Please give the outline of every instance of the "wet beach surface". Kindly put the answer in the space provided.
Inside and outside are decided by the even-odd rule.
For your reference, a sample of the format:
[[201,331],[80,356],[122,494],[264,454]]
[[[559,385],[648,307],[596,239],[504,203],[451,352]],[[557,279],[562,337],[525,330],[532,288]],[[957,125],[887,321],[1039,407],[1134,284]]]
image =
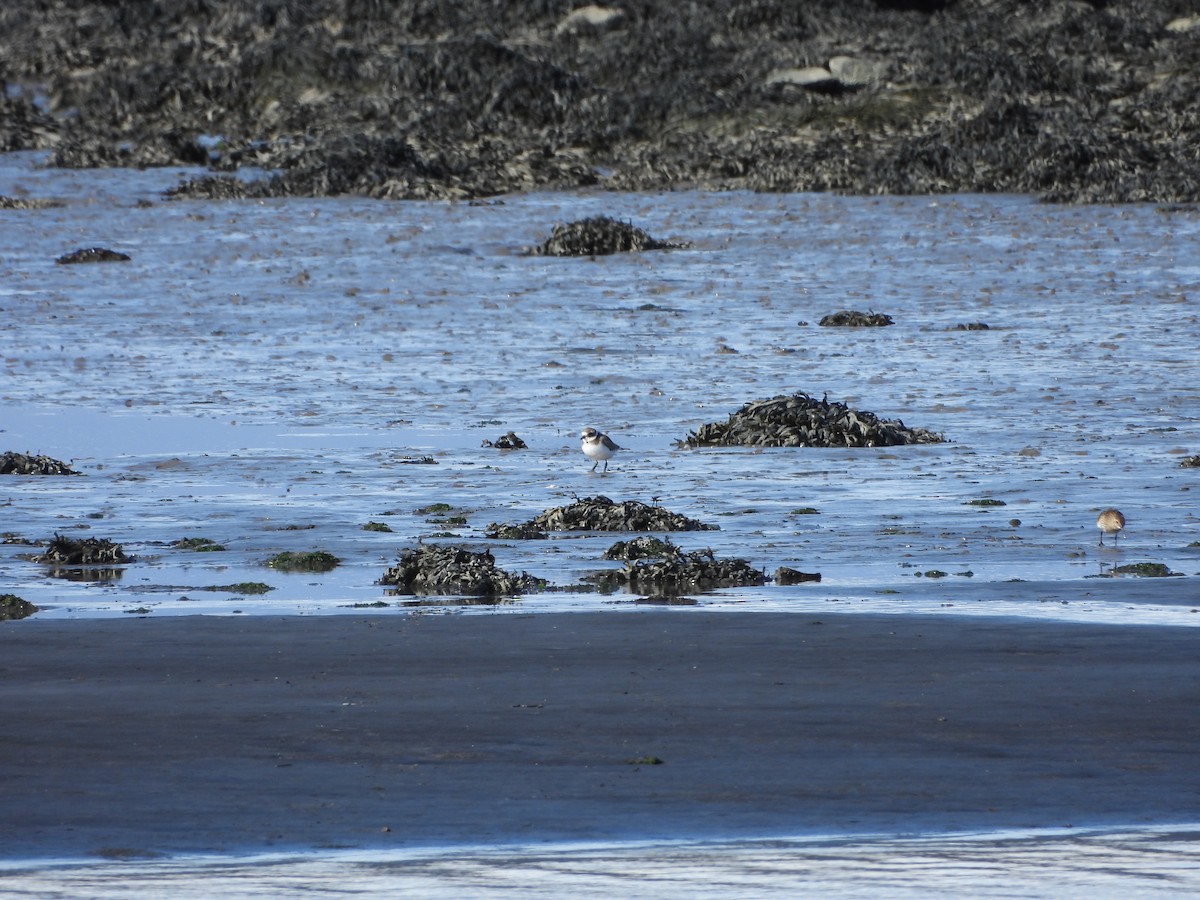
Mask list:
[[[1022,197],[854,198],[741,194],[528,195],[486,205],[363,201],[161,202],[178,172],[49,172],[11,155],[0,172],[0,194],[60,198],[66,206],[2,214],[0,449],[54,455],[83,475],[0,479],[0,588],[41,608],[31,619],[0,623],[6,691],[28,719],[4,739],[45,768],[4,767],[10,823],[26,823],[56,795],[67,818],[82,796],[100,818],[19,829],[4,845],[27,857],[101,852],[115,844],[162,852],[501,840],[509,827],[558,835],[582,810],[611,824],[575,838],[633,836],[1157,825],[1195,821],[1195,786],[1185,747],[1198,685],[1188,648],[1199,620],[1196,472],[1178,461],[1197,452],[1195,354],[1200,216],[1148,206],[1053,208]],[[721,528],[671,536],[680,546],[823,575],[819,583],[688,593],[696,607],[646,610],[636,594],[597,594],[581,582],[621,534],[555,534],[545,541],[490,541],[485,529],[593,495],[655,503]],[[673,441],[753,400],[801,390],[946,434],[948,444],[879,449],[677,450]],[[376,581],[418,539],[490,549],[504,568],[538,575],[559,589],[486,605],[391,595]],[[494,772],[466,757],[434,761],[436,740],[418,758],[382,726],[433,716],[488,728],[521,774],[490,797],[551,797],[518,805],[485,836],[468,798]],[[631,220],[659,238],[692,241],[689,249],[580,260],[522,256],[557,223],[596,214]],[[265,783],[282,797],[306,766],[332,788],[276,825],[268,815],[207,832],[165,793],[185,786],[195,800],[247,811],[246,791]],[[818,766],[816,799],[765,802],[778,778],[800,778],[789,733],[777,723],[812,701],[837,708],[790,735],[844,741],[857,772]],[[74,581],[30,560],[55,534],[116,540],[137,561]],[[585,424],[610,432],[622,446],[607,475],[592,475],[577,438]],[[431,768],[440,800],[404,822],[385,812],[432,797],[399,789],[406,764]],[[263,564],[277,552],[320,550],[342,560],[330,573],[282,573]],[[628,713],[633,747],[594,749],[596,766],[619,772],[601,792],[578,742],[615,740]],[[892,315],[888,328],[820,328],[821,317],[849,307]],[[524,718],[552,715],[557,691],[580,728],[537,737]],[[61,267],[57,256],[94,245],[129,254],[130,262]],[[1113,505],[1129,520],[1115,547],[1097,547],[1096,513]],[[844,635],[806,670],[794,655],[812,633]],[[91,709],[103,730],[41,713],[59,703]],[[1112,576],[1117,565],[1162,563],[1175,577]],[[527,676],[554,663],[580,666],[569,685]],[[224,552],[181,551],[171,542],[200,536],[225,545]],[[146,783],[144,818],[111,816]],[[226,727],[247,735],[244,758],[223,758]],[[530,449],[502,452],[480,445],[512,430]],[[281,720],[282,680],[303,683]],[[890,655],[890,636],[928,637]],[[916,785],[913,760],[942,761]],[[726,785],[724,796],[695,796],[696,783]],[[608,801],[619,783],[637,815]],[[414,657],[414,636],[439,636]],[[174,720],[155,715],[189,697]],[[65,774],[81,793],[57,794]],[[197,840],[167,840],[173,826]]]
[[[680,546],[744,558],[771,574],[781,564],[823,575],[820,584],[743,589],[695,598],[705,605],[853,605],[900,612],[952,603],[957,611],[1038,611],[1049,603],[1124,621],[1128,601],[1158,621],[1192,624],[1188,579],[1100,578],[1119,565],[1151,561],[1190,578],[1200,570],[1194,472],[1178,462],[1196,451],[1195,312],[1200,216],[1148,206],[1057,208],[1014,197],[874,199],[736,194],[530,195],[486,206],[336,200],[206,203],[157,201],[173,172],[51,173],[11,156],[0,190],[66,200],[66,208],[5,213],[4,448],[70,460],[81,478],[4,478],[5,532],[30,544],[3,544],[1,587],[44,608],[41,616],[339,611],[360,603],[404,604],[374,584],[403,546],[423,538],[489,546],[502,568],[528,571],[565,590],[520,599],[518,609],[591,609],[630,599],[572,592],[619,535],[562,534],[549,541],[487,541],[488,524],[520,522],[579,497],[599,495],[663,506],[721,529],[679,538]],[[880,449],[676,450],[673,442],[751,401],[799,390],[945,434],[947,444]],[[635,221],[656,236],[693,241],[691,249],[575,260],[522,256],[557,223],[600,212]],[[106,582],[73,582],[28,562],[56,533],[113,540],[139,559]],[[578,429],[594,423],[624,446],[607,475],[593,474],[578,445]],[[275,552],[330,551],[343,562],[330,573],[283,574],[262,566]],[[886,311],[898,324],[884,328],[819,328],[820,317],[847,307]],[[97,244],[130,254],[129,263],[55,266],[58,255]],[[1114,505],[1130,520],[1115,549],[1097,547],[1096,513]],[[251,582],[270,584],[270,593],[242,598],[204,589]],[[202,554],[170,546],[183,538],[208,538],[227,550]],[[530,448],[503,452],[480,445],[513,430]],[[980,321],[988,331],[950,330]]]

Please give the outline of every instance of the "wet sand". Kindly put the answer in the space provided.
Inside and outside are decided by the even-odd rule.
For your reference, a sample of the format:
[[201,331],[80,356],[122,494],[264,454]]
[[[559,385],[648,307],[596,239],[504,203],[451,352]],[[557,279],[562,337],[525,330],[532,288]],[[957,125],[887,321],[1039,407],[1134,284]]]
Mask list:
[[1192,629],[1095,626],[1002,620],[650,610],[622,614],[234,617],[0,622],[0,845],[8,858],[440,844],[857,832],[900,832],[1196,821],[1200,795],[1193,752],[1200,743],[1200,662]]

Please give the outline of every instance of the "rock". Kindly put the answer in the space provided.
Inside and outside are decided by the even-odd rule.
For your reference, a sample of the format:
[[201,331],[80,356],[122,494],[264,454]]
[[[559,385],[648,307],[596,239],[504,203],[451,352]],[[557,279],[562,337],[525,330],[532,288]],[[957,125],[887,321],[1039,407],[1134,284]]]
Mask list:
[[8,474],[25,475],[80,475],[80,473],[70,468],[68,464],[48,456],[24,454],[11,451],[6,451],[0,458],[0,475]]
[[615,28],[625,17],[624,12],[619,9],[594,5],[588,5],[574,10],[566,15],[560,22],[555,30],[556,35],[567,33],[600,32]]
[[819,92],[838,92],[842,87],[840,80],[827,68],[819,66],[810,67],[781,69],[772,71],[768,76],[765,82],[767,86],[782,85],[792,85]]
[[826,66],[814,66],[773,70],[766,78],[766,85],[794,85],[813,91],[828,93],[839,93],[843,91],[854,91],[875,83],[881,77],[882,67],[857,58],[839,55],[831,58]]
[[636,500],[628,500],[617,503],[603,495],[579,500],[567,506],[549,509],[523,525],[515,526],[491,524],[486,531],[488,537],[516,538],[525,530],[535,537],[544,537],[544,532],[583,531],[668,532],[707,530],[719,530],[718,528],[656,506],[649,506]]
[[380,580],[381,584],[396,586],[398,593],[422,595],[426,594],[484,596],[509,596],[545,588],[545,582],[526,573],[512,574],[498,568],[490,551],[474,552],[462,546],[420,544],[416,547],[403,550],[398,564],[386,571]]
[[70,264],[99,263],[130,261],[131,257],[126,254],[104,248],[95,247],[73,251],[57,258],[56,263],[61,265]]
[[1176,34],[1182,34],[1200,27],[1200,16],[1189,16],[1172,19],[1165,26],[1166,31]]
[[839,83],[845,89],[853,90],[866,87],[878,81],[882,74],[882,66],[857,58],[846,56],[835,56],[829,60],[828,67],[830,73]]
[[677,442],[676,446],[688,448],[723,446],[782,447],[872,447],[943,442],[944,436],[923,429],[906,427],[901,420],[884,420],[870,412],[854,410],[841,403],[815,399],[801,392],[796,394],[748,403],[734,413],[723,423],[708,423]]

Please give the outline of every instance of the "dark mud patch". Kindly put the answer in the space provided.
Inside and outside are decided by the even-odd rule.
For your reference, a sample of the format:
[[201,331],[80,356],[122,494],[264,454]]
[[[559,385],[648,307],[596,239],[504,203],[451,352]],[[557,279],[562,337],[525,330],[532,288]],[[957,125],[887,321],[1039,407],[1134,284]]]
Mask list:
[[80,475],[81,473],[73,469],[66,463],[48,456],[6,451],[0,458],[0,475]]
[[60,265],[123,262],[130,261],[131,257],[126,254],[104,248],[95,247],[76,250],[58,257],[55,262]]
[[545,582],[525,572],[514,574],[498,568],[490,551],[472,551],[462,546],[423,544],[402,551],[397,565],[387,570],[380,580],[380,584],[396,586],[397,593],[418,595],[425,594],[458,594],[480,596],[506,596],[538,590],[545,586]]
[[37,612],[39,607],[13,594],[2,594],[0,598],[0,620],[13,620],[25,618]]
[[627,252],[679,249],[687,248],[688,244],[657,240],[641,229],[627,223],[604,216],[597,216],[569,223],[556,225],[548,239],[538,246],[528,250],[529,255],[564,256],[596,256]]
[[579,500],[566,506],[549,509],[528,522],[517,525],[491,524],[487,530],[487,536],[492,538],[519,539],[544,538],[547,532],[583,531],[666,532],[720,530],[716,527],[657,506],[651,506],[635,500],[616,502],[604,496],[596,496]]
[[872,412],[855,410],[842,403],[815,399],[803,392],[749,403],[734,413],[723,423],[709,423],[676,442],[676,446],[691,448],[730,446],[771,447],[875,447],[944,442],[944,436],[924,429],[907,427],[901,420],[881,419]]

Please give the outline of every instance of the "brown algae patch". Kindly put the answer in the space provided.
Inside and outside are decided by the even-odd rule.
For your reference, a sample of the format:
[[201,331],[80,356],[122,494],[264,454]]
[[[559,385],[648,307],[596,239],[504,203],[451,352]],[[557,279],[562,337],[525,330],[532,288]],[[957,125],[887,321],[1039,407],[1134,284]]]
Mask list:
[[12,594],[2,594],[0,598],[0,620],[12,620],[25,618],[38,611],[38,607],[22,598]]
[[477,596],[508,596],[545,588],[546,582],[525,572],[514,574],[498,568],[490,551],[472,551],[460,545],[422,544],[402,551],[398,563],[385,572],[378,583],[395,586],[399,594],[459,594]]
[[688,448],[728,446],[777,447],[872,447],[945,442],[944,436],[922,428],[909,428],[899,419],[882,419],[873,413],[852,409],[845,404],[823,398],[818,400],[802,392],[748,403],[729,416],[727,422],[706,424],[675,444],[679,447]]
[[634,500],[616,502],[606,496],[596,496],[582,499],[566,506],[549,509],[527,522],[519,525],[491,524],[486,531],[487,537],[507,539],[531,539],[544,538],[546,532],[583,531],[650,532],[669,532],[715,530],[720,528],[657,506],[653,506]]
[[298,553],[290,551],[286,551],[276,554],[265,562],[266,566],[285,572],[326,572],[335,568],[340,564],[340,560],[332,554],[324,551],[311,551]]

